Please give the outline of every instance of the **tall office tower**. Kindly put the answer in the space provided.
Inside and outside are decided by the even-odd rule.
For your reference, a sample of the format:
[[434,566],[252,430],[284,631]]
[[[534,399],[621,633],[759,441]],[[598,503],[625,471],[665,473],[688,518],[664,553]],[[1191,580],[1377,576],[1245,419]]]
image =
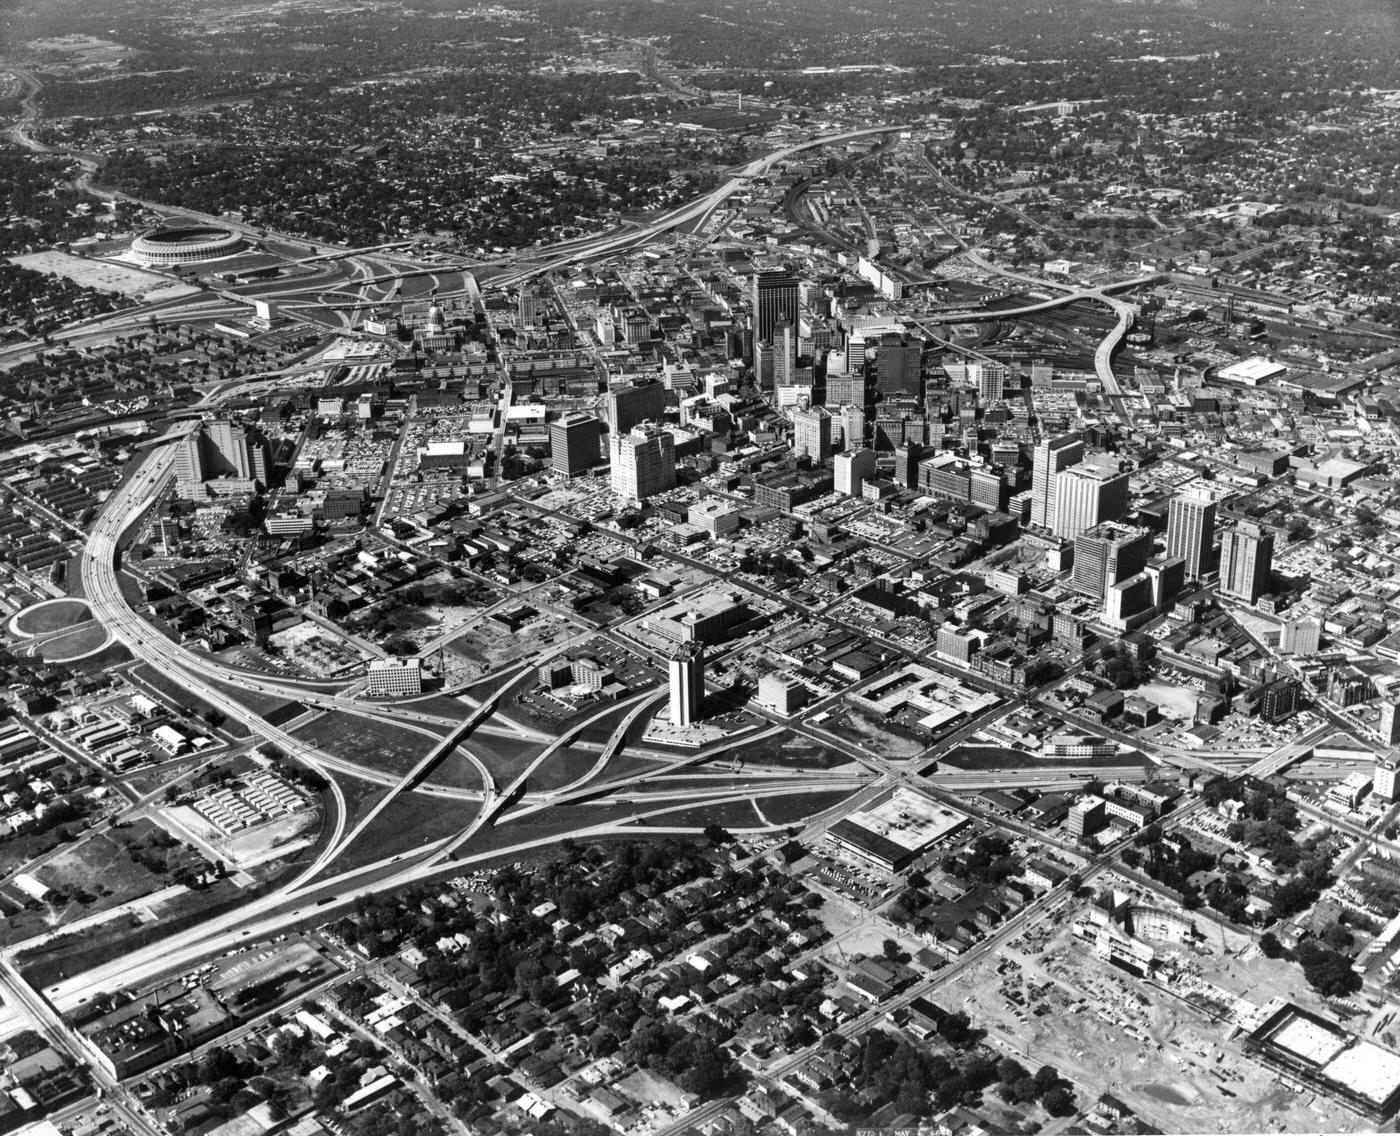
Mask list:
[[1147,530],[1107,522],[1093,527],[1075,537],[1075,554],[1072,582],[1075,589],[1097,600],[1103,600],[1108,586],[1119,583],[1144,571],[1152,549],[1152,536]]
[[1167,532],[1167,555],[1179,557],[1185,562],[1188,578],[1202,578],[1212,569],[1216,506],[1214,501],[1202,495],[1184,494],[1175,497],[1170,501]]
[[756,341],[772,341],[778,320],[783,316],[795,324],[799,314],[799,297],[798,280],[786,271],[767,271],[755,273],[752,278],[751,295],[754,337]]
[[1219,594],[1254,604],[1268,588],[1273,552],[1273,535],[1255,524],[1242,523],[1235,528],[1225,533],[1221,545],[1220,579]]
[[519,301],[518,320],[520,325],[527,328],[539,326],[543,322],[543,318],[548,306],[548,301],[539,295],[535,288],[527,286],[521,290]]
[[662,418],[666,399],[666,392],[663,383],[653,381],[609,391],[604,402],[605,417],[610,433],[617,435],[625,434],[638,424],[647,421],[658,421]]
[[685,727],[700,719],[704,698],[704,654],[703,645],[697,642],[680,646],[668,659],[670,700],[669,719],[673,726]]
[[773,387],[786,387],[793,385],[797,362],[797,342],[796,327],[792,320],[782,317],[775,326],[773,337]]
[[758,389],[769,392],[774,389],[777,372],[776,358],[778,350],[772,343],[755,341],[753,354],[754,382]]
[[1112,467],[1088,462],[1082,462],[1061,471],[1057,476],[1054,503],[1055,519],[1052,531],[1056,536],[1074,538],[1084,531],[1104,522],[1120,520],[1127,511],[1129,496],[1129,475]]
[[1381,744],[1390,747],[1400,745],[1400,704],[1394,691],[1388,691],[1380,702],[1380,713],[1377,731]]
[[248,439],[248,451],[253,479],[262,486],[270,485],[271,459],[271,451],[268,443],[261,433],[255,430],[250,435]]
[[1031,525],[1046,529],[1053,529],[1055,524],[1056,478],[1061,471],[1082,460],[1084,452],[1083,442],[1075,435],[1067,434],[1054,438],[1047,438],[1037,445],[1033,454],[1032,483]]
[[907,488],[916,487],[918,482],[918,465],[924,456],[924,446],[920,441],[906,441],[895,450],[895,480],[901,486]]
[[1392,758],[1378,758],[1373,777],[1373,794],[1386,802],[1395,802],[1397,795],[1397,782],[1400,778],[1400,765]]
[[1321,642],[1321,622],[1314,617],[1285,620],[1281,628],[1279,649],[1281,654],[1306,655],[1318,653]]
[[1185,564],[1179,557],[1159,556],[1148,560],[1146,570],[1151,586],[1153,607],[1161,610],[1174,601],[1185,586]]
[[652,423],[643,423],[624,434],[614,434],[609,436],[610,466],[610,485],[613,492],[623,497],[640,501],[676,486],[676,465],[674,440],[671,434]]
[[824,407],[796,408],[791,415],[794,429],[793,440],[793,453],[798,456],[807,455],[815,462],[822,463],[832,454],[832,417]]
[[207,476],[206,454],[210,447],[202,428],[196,428],[176,444],[174,465],[177,481],[187,483],[203,482]]
[[206,429],[209,440],[219,457],[222,468],[219,472],[229,474],[238,478],[249,479],[253,477],[252,462],[250,454],[248,432],[243,426],[228,419],[214,419],[208,423]]
[[595,416],[582,413],[569,413],[550,425],[551,450],[551,465],[553,470],[571,477],[585,473],[600,462],[601,423]]
[[877,471],[877,457],[873,450],[863,448],[844,452],[836,455],[833,462],[834,472],[834,487],[837,492],[850,496],[857,496],[861,495],[865,481],[873,479]]
[[829,371],[827,375],[825,404],[830,407],[853,406],[863,408],[866,403],[864,374],[833,373]]
[[864,375],[866,370],[867,354],[867,342],[853,333],[846,345],[845,358],[846,364],[845,369],[848,373]]
[[840,414],[843,433],[843,448],[847,450],[860,449],[864,444],[866,420],[863,406],[859,404],[841,405]]
[[919,397],[922,372],[923,340],[916,338],[909,338],[897,333],[885,333],[878,341],[875,359],[876,385],[879,392],[887,397],[901,395]]
[[1121,631],[1130,630],[1133,626],[1150,618],[1153,610],[1153,581],[1149,573],[1141,572],[1107,586],[1102,602],[1104,624]]
[[652,322],[650,316],[643,310],[639,308],[628,308],[621,315],[621,326],[627,343],[632,344],[642,343],[652,338]]
[[997,467],[972,468],[969,477],[969,499],[971,503],[996,512],[1004,512],[1008,504],[1008,492],[1002,469]]
[[984,404],[1003,400],[1007,370],[1004,364],[985,362],[970,366],[969,371],[976,367],[976,380],[979,401]]

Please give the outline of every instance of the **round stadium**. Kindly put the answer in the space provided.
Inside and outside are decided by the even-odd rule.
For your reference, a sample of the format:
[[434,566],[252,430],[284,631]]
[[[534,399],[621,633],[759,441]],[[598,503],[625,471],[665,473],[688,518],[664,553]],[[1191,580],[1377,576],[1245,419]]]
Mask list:
[[188,264],[217,259],[239,251],[245,243],[242,235],[231,229],[210,225],[163,227],[153,229],[136,238],[131,245],[132,252],[142,264],[154,267]]

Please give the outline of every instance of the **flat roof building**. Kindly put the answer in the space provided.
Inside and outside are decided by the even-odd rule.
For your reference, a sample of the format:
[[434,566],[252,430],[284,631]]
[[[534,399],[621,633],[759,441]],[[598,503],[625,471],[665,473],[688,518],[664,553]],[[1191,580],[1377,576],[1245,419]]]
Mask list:
[[422,692],[421,660],[414,658],[399,659],[394,658],[371,661],[368,666],[366,692],[373,696],[417,694]]
[[967,815],[945,807],[926,795],[906,787],[900,787],[882,801],[857,812],[838,822],[829,829],[827,838],[838,848],[887,872],[901,871],[936,843],[962,830],[970,822]]

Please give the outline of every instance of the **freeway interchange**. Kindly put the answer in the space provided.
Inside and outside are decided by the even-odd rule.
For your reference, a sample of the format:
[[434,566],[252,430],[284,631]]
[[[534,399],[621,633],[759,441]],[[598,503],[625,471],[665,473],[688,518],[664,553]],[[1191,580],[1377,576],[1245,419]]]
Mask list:
[[[344,913],[360,898],[558,845],[559,841],[633,833],[646,820],[648,832],[696,832],[694,825],[667,825],[668,814],[710,804],[821,790],[850,793],[843,803],[809,820],[807,835],[813,838],[841,816],[904,783],[965,809],[961,791],[994,779],[911,772],[1021,704],[1030,693],[1011,697],[932,747],[915,762],[895,762],[874,756],[826,731],[794,727],[849,759],[851,767],[721,788],[666,788],[658,778],[711,757],[717,746],[660,771],[603,779],[607,765],[638,716],[655,707],[655,693],[639,697],[589,770],[560,789],[530,793],[527,777],[553,751],[550,745],[504,785],[472,751],[472,734],[491,729],[499,700],[555,650],[536,651],[495,675],[495,689],[461,720],[414,708],[411,702],[386,702],[232,667],[175,642],[134,610],[122,590],[122,544],[161,502],[174,476],[173,445],[149,446],[137,471],[109,498],[87,536],[80,567],[84,593],[96,616],[133,655],[219,711],[247,723],[255,736],[326,779],[329,787],[326,836],[313,859],[263,896],[36,991],[24,980],[14,961],[24,943],[0,952],[0,988],[73,1057],[98,1070],[88,1043],[63,1017],[106,989],[142,984],[235,947]],[[206,318],[229,314],[254,297],[290,302],[302,314],[335,307],[329,328],[350,326],[341,308],[370,302],[400,279],[429,272],[471,272],[482,283],[499,288],[647,246],[679,228],[702,230],[733,195],[785,159],[806,150],[904,131],[908,126],[881,126],[830,134],[784,147],[746,164],[712,192],[640,226],[532,250],[503,261],[424,267],[386,247],[354,251],[310,245],[304,263],[320,265],[311,277],[139,308],[72,330],[75,342],[94,341],[143,325],[151,318]],[[330,752],[253,713],[227,690],[230,686],[292,699],[318,711],[389,721],[437,739],[413,768],[400,775]],[[461,825],[453,834],[345,871],[335,865],[396,799],[418,793],[460,806]],[[1064,288],[1062,294],[1023,309],[1030,314],[1087,299],[1107,303],[1119,313],[1119,324],[1101,346],[1095,363],[1109,395],[1121,394],[1112,374],[1111,355],[1131,324],[1132,308],[1111,293],[1147,282],[1143,279],[1100,288]],[[479,834],[563,805],[576,806],[577,822],[562,831],[473,847]],[[448,753],[461,753],[479,774],[479,787],[434,782],[434,770]],[[341,780],[366,782],[383,792],[376,804],[353,824]],[[210,411],[269,380],[256,376],[211,388],[197,409]],[[335,283],[360,289],[348,305],[327,305],[321,297]],[[1064,896],[1060,888],[1021,913],[1017,926],[1037,917]],[[136,1131],[152,1131],[144,1116],[115,1094],[127,1123]],[[601,797],[625,811],[603,819],[585,804]],[[1019,310],[959,313],[957,320],[1013,318]],[[1272,771],[1301,750],[1262,757],[1254,768]],[[969,259],[993,275],[1021,279],[968,250]],[[999,934],[958,966],[963,969],[1004,939]],[[1089,876],[1107,869],[1111,852],[1093,862]],[[507,383],[498,409],[503,423],[511,392]],[[103,1088],[119,1090],[111,1078],[100,1075]],[[167,443],[189,428],[189,422],[168,434]],[[921,992],[947,980],[941,977],[917,988]],[[973,808],[985,820],[1007,823]]]

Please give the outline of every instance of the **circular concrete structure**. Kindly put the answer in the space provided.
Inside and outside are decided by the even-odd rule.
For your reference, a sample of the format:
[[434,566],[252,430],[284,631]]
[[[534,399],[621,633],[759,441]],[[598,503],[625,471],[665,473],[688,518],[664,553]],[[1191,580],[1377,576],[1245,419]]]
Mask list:
[[132,252],[141,263],[154,267],[164,267],[202,262],[228,256],[244,247],[244,237],[234,230],[214,225],[192,225],[152,229],[136,238],[132,244]]

